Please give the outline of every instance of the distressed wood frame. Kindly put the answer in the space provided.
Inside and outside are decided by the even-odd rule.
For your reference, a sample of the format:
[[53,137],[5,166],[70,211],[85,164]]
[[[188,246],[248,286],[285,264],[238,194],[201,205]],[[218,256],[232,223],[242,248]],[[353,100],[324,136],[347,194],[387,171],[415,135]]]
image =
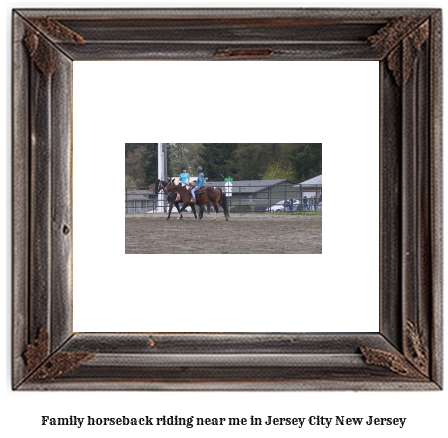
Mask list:
[[[12,388],[26,390],[325,390],[431,390],[442,389],[442,61],[441,10],[431,9],[109,9],[99,10],[27,9],[13,11],[13,348]],[[182,59],[223,61],[261,59],[268,61],[297,60],[379,60],[380,93],[380,333],[215,333],[72,333],[72,215],[71,190],[72,112],[72,60],[137,59],[143,60]]]

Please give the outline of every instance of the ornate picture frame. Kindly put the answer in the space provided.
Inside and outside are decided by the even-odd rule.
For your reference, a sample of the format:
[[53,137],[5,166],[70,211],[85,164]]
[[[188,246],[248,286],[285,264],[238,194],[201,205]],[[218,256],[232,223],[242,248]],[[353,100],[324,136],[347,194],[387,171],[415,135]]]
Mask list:
[[[13,360],[12,388],[23,390],[433,390],[442,389],[442,20],[439,9],[33,9],[13,10]],[[78,333],[72,331],[72,64],[74,60],[158,60],[162,59],[228,62],[258,60],[371,60],[379,62],[380,92],[380,329],[378,333]]]

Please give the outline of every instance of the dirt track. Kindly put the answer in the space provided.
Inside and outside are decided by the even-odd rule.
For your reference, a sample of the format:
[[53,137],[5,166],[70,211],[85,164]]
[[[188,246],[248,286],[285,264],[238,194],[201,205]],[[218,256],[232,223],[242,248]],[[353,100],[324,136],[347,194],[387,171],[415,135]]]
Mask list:
[[187,213],[182,220],[177,220],[177,214],[172,215],[170,220],[166,221],[166,214],[139,214],[126,216],[125,221],[126,236],[125,241],[125,254],[179,254],[183,253],[198,254],[322,254],[322,216],[283,215],[267,214],[231,214],[230,220],[226,222],[222,213],[218,213],[218,221],[213,221],[214,214],[204,215],[204,219],[195,221],[192,213]]

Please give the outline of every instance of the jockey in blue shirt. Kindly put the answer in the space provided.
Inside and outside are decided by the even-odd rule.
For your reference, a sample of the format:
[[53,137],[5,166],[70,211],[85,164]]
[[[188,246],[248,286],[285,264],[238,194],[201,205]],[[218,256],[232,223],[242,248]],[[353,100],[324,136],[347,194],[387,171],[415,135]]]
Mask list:
[[182,168],[182,172],[179,177],[181,181],[182,184],[188,185],[189,183],[189,179],[190,175],[186,172],[186,167]]
[[194,195],[196,190],[204,186],[205,184],[205,179],[203,171],[204,170],[200,167],[198,167],[197,170],[199,172],[198,177],[196,181],[196,186],[191,190],[192,202],[196,203],[196,199]]

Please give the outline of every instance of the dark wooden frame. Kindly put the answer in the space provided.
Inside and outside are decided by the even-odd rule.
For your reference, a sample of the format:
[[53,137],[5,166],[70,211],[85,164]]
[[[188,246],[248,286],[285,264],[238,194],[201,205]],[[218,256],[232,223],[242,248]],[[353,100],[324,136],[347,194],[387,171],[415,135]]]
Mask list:
[[[194,390],[428,390],[442,388],[442,64],[441,9],[218,9],[58,10],[14,10],[13,16],[13,388],[27,390],[77,389]],[[109,333],[72,333],[72,205],[71,188],[72,114],[72,60],[179,59],[228,61],[237,60],[379,60],[380,93],[380,333]]]

